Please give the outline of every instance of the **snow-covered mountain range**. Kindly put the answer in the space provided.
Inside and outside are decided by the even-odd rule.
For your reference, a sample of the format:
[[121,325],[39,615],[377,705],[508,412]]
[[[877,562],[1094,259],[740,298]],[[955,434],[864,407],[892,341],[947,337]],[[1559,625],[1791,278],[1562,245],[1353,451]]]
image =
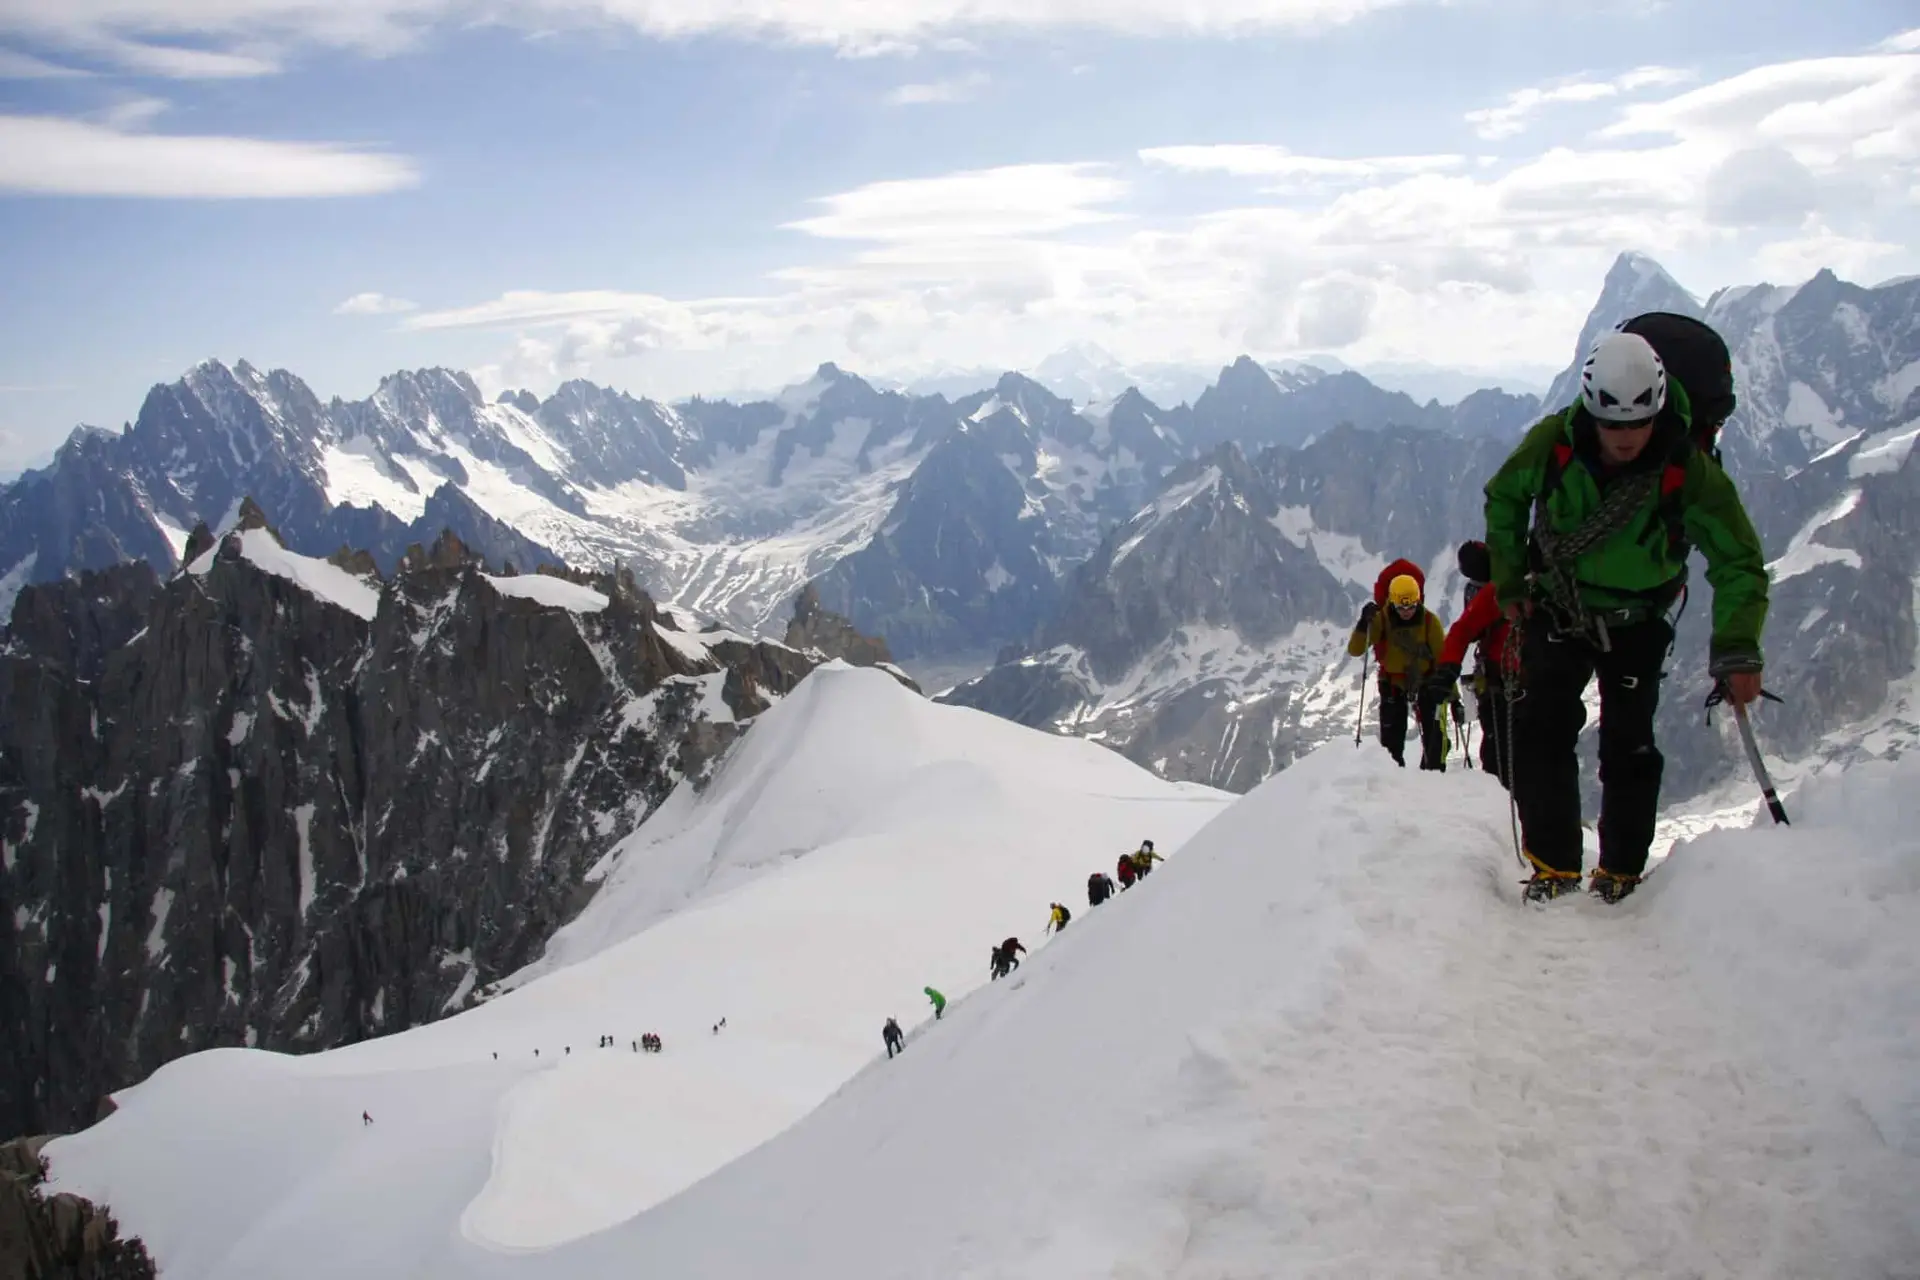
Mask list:
[[[1241,789],[1356,723],[1359,662],[1346,660],[1341,642],[1379,567],[1401,555],[1427,566],[1434,608],[1449,620],[1462,606],[1453,548],[1482,529],[1481,486],[1510,448],[1517,430],[1475,433],[1456,423],[1452,430],[1339,427],[1292,449],[1280,443],[1244,461],[1238,449],[1185,470],[1112,532],[1066,583],[1056,610],[987,673],[944,696],[1055,731],[1091,734],[1168,776]],[[1772,742],[1792,754],[1809,751],[1848,725],[1865,734],[1902,721],[1900,692],[1916,665],[1915,597],[1920,569],[1910,533],[1920,515],[1920,466],[1911,457],[1920,429],[1920,281],[1861,290],[1822,273],[1798,289],[1724,290],[1705,308],[1648,258],[1627,254],[1614,266],[1580,340],[1654,308],[1707,316],[1733,348],[1741,405],[1722,435],[1726,464],[1742,491],[1771,560],[1776,586],[1767,644],[1770,682],[1790,700],[1765,714]],[[1742,766],[1701,716],[1710,592],[1696,560],[1694,605],[1683,615],[1661,725],[1669,797],[1686,797]],[[1208,397],[1239,391],[1242,421],[1274,423],[1282,384],[1248,360],[1228,371]],[[1557,381],[1552,403],[1572,400],[1578,361]],[[1307,391],[1337,381],[1316,376]]]
[[[1479,484],[1542,402],[1489,389],[1447,406],[1386,391],[1354,372],[1239,359],[1191,400],[1168,409],[1134,388],[1089,405],[1016,373],[955,398],[882,390],[831,364],[768,401],[660,404],[574,381],[546,399],[510,392],[489,405],[466,376],[437,370],[394,375],[367,401],[321,403],[290,374],[208,364],[154,393],[124,434],[78,431],[54,463],[0,493],[0,602],[21,584],[138,554],[167,567],[195,519],[221,528],[244,493],[261,493],[293,548],[321,555],[344,543],[369,546],[383,567],[445,526],[496,561],[629,567],[655,597],[748,634],[779,631],[796,592],[811,582],[824,606],[885,639],[910,668],[980,671],[1002,650],[1022,667],[955,696],[1037,724],[1094,735],[1173,775],[1245,787],[1353,712],[1354,680],[1324,658],[1378,564],[1405,554],[1436,570],[1436,598],[1452,609],[1451,548],[1479,530]],[[1742,405],[1724,434],[1726,459],[1780,568],[1775,670],[1841,696],[1778,713],[1798,746],[1871,709],[1913,664],[1911,570],[1902,541],[1873,531],[1904,528],[1911,426],[1920,416],[1920,280],[1859,289],[1823,272],[1801,286],[1724,289],[1702,304],[1644,255],[1626,254],[1612,268],[1574,353],[1600,329],[1647,308],[1706,315],[1732,344]],[[1255,544],[1209,544],[1235,520],[1162,519],[1146,543],[1171,562],[1207,567],[1174,607],[1136,559],[1130,588],[1099,584],[1124,540],[1227,444],[1266,487],[1241,485],[1231,496],[1268,510],[1276,564],[1307,551],[1340,590],[1338,608],[1320,588],[1275,609],[1235,599],[1263,575],[1219,571]],[[1705,785],[1719,764],[1720,747],[1677,721],[1675,786]],[[1093,349],[1063,354],[1051,376],[1118,367]],[[1684,619],[1679,660],[1693,663],[1704,607]],[[1125,618],[1125,642],[1088,635],[1095,617]],[[1547,400],[1570,398],[1574,360]],[[1843,613],[1832,608],[1834,591],[1858,599]],[[1185,501],[1222,498],[1203,485]]]
[[249,494],[270,509],[295,550],[321,556],[343,545],[369,548],[384,569],[446,527],[496,562],[630,568],[659,598],[750,633],[777,631],[799,587],[817,578],[828,604],[885,633],[902,657],[992,650],[1038,623],[1064,576],[1179,463],[1226,438],[1252,446],[1310,436],[1349,419],[1371,426],[1402,419],[1462,431],[1501,431],[1531,413],[1532,403],[1490,393],[1447,410],[1381,391],[1356,375],[1296,367],[1272,372],[1242,359],[1189,406],[1164,409],[1134,388],[1079,407],[1026,376],[1010,373],[959,399],[881,390],[831,364],[769,401],[660,404],[575,380],[545,400],[511,391],[489,404],[466,374],[432,369],[391,375],[368,400],[322,402],[292,373],[207,362],[153,392],[123,433],[78,428],[47,469],[28,473],[0,494],[0,609],[21,585],[137,557],[171,569],[195,523],[226,529]]

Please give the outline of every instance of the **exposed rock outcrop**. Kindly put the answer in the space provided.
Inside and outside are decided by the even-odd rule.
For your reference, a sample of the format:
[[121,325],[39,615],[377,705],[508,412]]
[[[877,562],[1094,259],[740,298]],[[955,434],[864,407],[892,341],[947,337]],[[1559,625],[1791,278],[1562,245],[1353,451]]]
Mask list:
[[47,1140],[45,1136],[19,1139],[0,1145],[0,1280],[152,1280],[157,1271],[143,1244],[136,1238],[123,1238],[111,1212],[71,1193],[44,1195],[41,1190],[47,1172],[39,1151]]
[[745,724],[821,660],[781,644],[671,632],[630,574],[549,573],[497,578],[451,532],[408,555],[401,571],[382,582],[358,554],[316,561],[284,551],[261,514],[164,584],[143,562],[24,589],[0,654],[0,852],[0,1133],[68,1129],[93,1121],[102,1096],[186,1052],[226,1044],[309,1051],[394,1031],[462,1008],[476,989],[525,965],[592,894],[587,871],[684,778],[698,785]]

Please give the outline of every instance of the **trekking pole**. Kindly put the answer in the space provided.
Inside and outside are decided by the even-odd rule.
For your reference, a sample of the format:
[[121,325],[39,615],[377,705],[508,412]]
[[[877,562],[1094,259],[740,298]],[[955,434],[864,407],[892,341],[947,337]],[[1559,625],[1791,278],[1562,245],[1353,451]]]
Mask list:
[[[1774,822],[1778,825],[1791,825],[1766,768],[1751,727],[1745,706],[1734,701],[1733,712],[1748,761],[1757,781]],[[1718,683],[1706,702],[1709,709],[1718,702],[1729,701],[1726,686],[1724,681]],[[1761,697],[1776,701],[1784,700],[1762,689]]]
[[1466,718],[1463,704],[1456,695],[1450,704],[1455,724],[1457,737],[1461,745],[1461,750],[1464,766],[1471,770],[1474,766],[1472,752],[1472,730]]
[[1364,717],[1367,689],[1370,671],[1371,647],[1362,651],[1363,664],[1359,685],[1359,705],[1356,718],[1355,746],[1361,745],[1364,729]]

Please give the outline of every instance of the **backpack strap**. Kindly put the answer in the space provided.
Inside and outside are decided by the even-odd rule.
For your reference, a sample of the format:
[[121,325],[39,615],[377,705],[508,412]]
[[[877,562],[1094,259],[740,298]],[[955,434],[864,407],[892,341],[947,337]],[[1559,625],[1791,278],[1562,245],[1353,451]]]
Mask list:
[[[1541,482],[1534,501],[1532,528],[1536,530],[1549,527],[1547,520],[1548,504],[1561,486],[1565,472],[1572,460],[1574,452],[1571,444],[1562,441],[1553,445],[1543,470]],[[1537,561],[1540,552],[1537,539],[1529,536],[1530,559]]]
[[1685,488],[1692,454],[1698,449],[1713,458],[1718,451],[1704,450],[1690,437],[1683,436],[1675,446],[1662,471],[1657,500],[1657,513],[1666,534],[1671,559],[1684,562],[1692,549],[1685,528]]

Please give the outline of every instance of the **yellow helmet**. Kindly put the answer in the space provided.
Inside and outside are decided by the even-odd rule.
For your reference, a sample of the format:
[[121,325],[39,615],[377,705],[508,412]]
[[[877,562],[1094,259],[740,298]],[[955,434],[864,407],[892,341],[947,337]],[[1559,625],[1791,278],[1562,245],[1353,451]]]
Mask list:
[[1388,600],[1392,605],[1402,607],[1419,605],[1421,598],[1421,592],[1418,584],[1412,576],[1404,574],[1393,577],[1388,588]]

